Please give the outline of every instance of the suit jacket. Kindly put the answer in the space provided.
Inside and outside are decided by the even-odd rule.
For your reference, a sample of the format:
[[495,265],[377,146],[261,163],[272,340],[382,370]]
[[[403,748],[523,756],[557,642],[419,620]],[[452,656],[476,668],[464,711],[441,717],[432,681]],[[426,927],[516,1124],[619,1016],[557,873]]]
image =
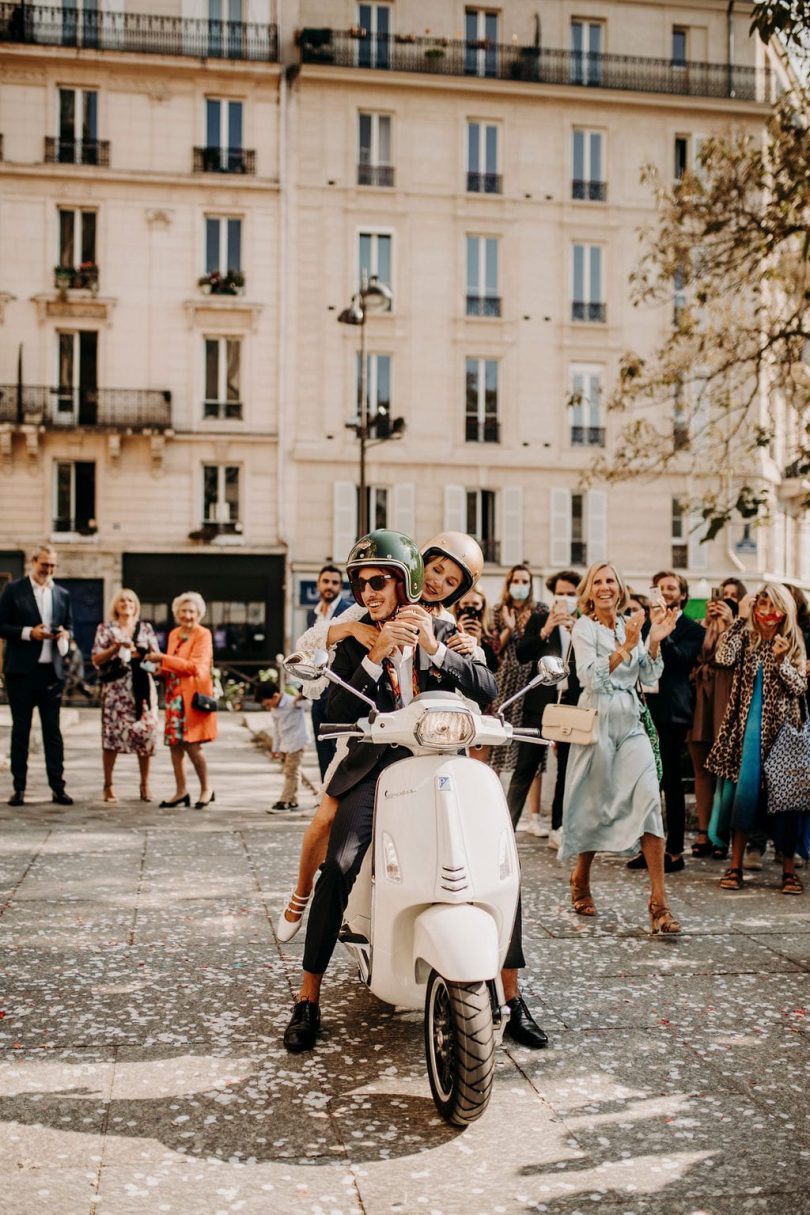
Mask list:
[[[330,618],[333,621],[344,611],[349,607],[354,605],[354,600],[345,598],[341,595],[338,599],[337,604]],[[311,628],[320,618],[315,608],[310,608],[307,612],[306,618],[307,628]]]
[[661,654],[664,664],[664,669],[659,681],[659,693],[645,693],[651,714],[656,725],[666,725],[670,724],[691,725],[694,711],[694,686],[691,680],[691,675],[701,651],[705,635],[703,626],[682,613],[679,617],[673,632],[661,642]]
[[[37,667],[42,650],[42,641],[22,641],[22,629],[43,623],[40,614],[29,576],[7,583],[0,599],[0,637],[5,641],[4,670],[6,674],[32,674]],[[72,614],[69,593],[54,583],[52,589],[52,629],[64,628],[72,635]],[[54,642],[52,649],[54,668],[58,679],[64,679],[64,662]]]
[[[561,697],[562,703],[577,705],[581,689],[577,676],[574,648],[569,646],[567,652],[563,653],[559,628],[554,628],[547,640],[540,637],[540,633],[549,615],[548,608],[542,607],[530,617],[523,635],[516,647],[516,657],[520,663],[531,662],[536,663],[543,656],[554,656],[565,660],[569,666],[568,687]],[[556,703],[558,694],[557,687],[546,687],[540,686],[527,694],[523,701],[524,715],[524,725],[539,726],[543,710],[547,704]]]
[[[415,652],[414,661],[420,691],[439,690],[457,690],[484,708],[498,696],[494,677],[485,664],[475,662],[448,649],[441,669],[434,666],[429,655],[419,646]],[[373,700],[381,712],[392,712],[396,707],[394,695],[385,673],[376,681],[362,664],[369,651],[350,636],[338,645],[332,667],[335,674]],[[327,791],[338,798],[374,770],[403,757],[403,752],[396,747],[365,743],[354,739],[349,741],[349,752],[335,771]],[[363,710],[363,702],[338,685],[329,684],[329,720],[339,722],[354,721]],[[456,630],[454,623],[434,618],[433,625],[436,639],[445,643]],[[367,613],[362,619],[363,623],[373,623]]]

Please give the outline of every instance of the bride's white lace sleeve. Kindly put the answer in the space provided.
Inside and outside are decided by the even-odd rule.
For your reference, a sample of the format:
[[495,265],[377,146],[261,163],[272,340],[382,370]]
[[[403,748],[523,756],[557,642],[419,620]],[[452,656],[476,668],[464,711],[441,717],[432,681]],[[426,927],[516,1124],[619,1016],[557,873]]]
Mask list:
[[[362,605],[356,604],[347,608],[338,616],[326,619],[320,618],[296,641],[295,650],[307,659],[312,658],[317,649],[328,650],[330,666],[333,658],[335,647],[328,647],[327,637],[331,624],[351,622],[361,619],[367,610]],[[318,699],[329,683],[324,677],[317,680],[305,682],[302,686],[302,691],[306,697],[313,700]]]

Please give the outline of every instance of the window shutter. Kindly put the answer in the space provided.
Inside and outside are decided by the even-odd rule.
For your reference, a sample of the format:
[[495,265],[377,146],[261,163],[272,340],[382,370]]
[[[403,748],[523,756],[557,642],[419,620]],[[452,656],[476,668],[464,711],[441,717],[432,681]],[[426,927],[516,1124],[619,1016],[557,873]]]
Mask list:
[[444,519],[443,530],[449,530],[467,532],[466,492],[463,487],[452,485],[446,485],[444,495]]
[[338,482],[333,484],[333,512],[332,561],[343,564],[357,537],[357,491],[353,482]]
[[413,538],[415,530],[415,488],[412,483],[396,484],[393,494],[393,530],[401,532]]
[[510,566],[520,563],[523,559],[523,487],[507,487],[501,491],[500,542],[500,564]]
[[556,488],[551,490],[550,505],[550,564],[558,570],[571,564],[571,540],[572,536],[571,519],[571,493],[569,489]]
[[688,565],[690,570],[704,570],[708,568],[708,545],[700,542],[706,532],[706,525],[700,515],[693,512],[689,517],[688,558]]
[[602,491],[589,491],[587,495],[587,540],[586,557],[589,565],[596,561],[603,561],[607,559],[607,494]]

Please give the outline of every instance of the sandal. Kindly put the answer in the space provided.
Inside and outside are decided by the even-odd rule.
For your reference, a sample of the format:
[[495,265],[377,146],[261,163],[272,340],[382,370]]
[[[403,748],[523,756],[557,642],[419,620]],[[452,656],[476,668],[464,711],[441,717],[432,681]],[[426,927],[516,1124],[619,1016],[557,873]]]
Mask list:
[[597,910],[588,885],[580,885],[575,880],[573,871],[569,878],[573,910],[579,915],[590,917],[597,915]]
[[106,803],[117,803],[118,799],[115,793],[113,786],[109,785],[110,786],[104,786],[103,795],[103,801]]
[[696,858],[705,858],[713,855],[714,848],[711,842],[708,838],[705,832],[699,832],[698,835],[703,835],[705,839],[695,839],[691,847],[691,855]]
[[670,909],[664,904],[656,904],[651,899],[648,905],[651,935],[676,935],[682,933],[681,924],[672,914]]
[[743,873],[741,868],[729,867],[724,873],[719,882],[720,888],[725,889],[738,890],[743,888]]
[[720,860],[726,859],[728,855],[728,847],[713,846],[711,854],[713,859]]
[[784,895],[801,895],[803,892],[803,884],[794,873],[783,872],[781,890]]
[[279,918],[276,930],[276,936],[280,942],[288,942],[295,936],[300,929],[310,896],[309,894],[303,898],[294,891],[290,897],[287,905]]

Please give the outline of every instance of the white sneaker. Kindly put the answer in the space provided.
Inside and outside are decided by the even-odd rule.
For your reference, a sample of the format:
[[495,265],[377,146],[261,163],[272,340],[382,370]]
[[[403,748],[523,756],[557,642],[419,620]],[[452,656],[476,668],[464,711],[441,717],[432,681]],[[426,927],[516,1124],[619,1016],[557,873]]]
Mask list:
[[755,849],[751,849],[744,857],[742,866],[745,871],[761,871],[763,868],[763,858],[762,853]]
[[553,829],[548,832],[547,846],[556,850],[558,850],[562,841],[562,832],[558,829]]
[[549,831],[541,822],[541,818],[539,814],[531,814],[529,818],[526,830],[531,834],[539,838],[547,838],[549,835]]

